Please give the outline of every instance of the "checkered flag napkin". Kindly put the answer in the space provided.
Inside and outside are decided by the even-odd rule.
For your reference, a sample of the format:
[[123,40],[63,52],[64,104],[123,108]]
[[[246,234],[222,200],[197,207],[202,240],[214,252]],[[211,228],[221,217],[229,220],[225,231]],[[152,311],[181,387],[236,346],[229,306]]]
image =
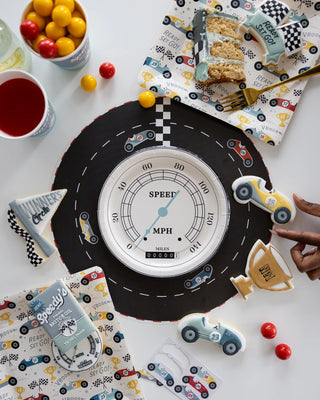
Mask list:
[[283,3],[276,0],[267,0],[261,4],[258,8],[259,9],[266,15],[272,19],[275,23],[277,25],[281,24],[287,17],[289,15],[290,9],[287,5]]
[[296,52],[301,49],[303,48],[301,35],[302,33],[302,28],[300,23],[298,22],[292,22],[285,25],[278,27],[277,26],[277,30],[281,36],[284,42],[285,46],[285,54],[288,56]]
[[26,240],[27,255],[29,260],[31,264],[35,266],[35,267],[41,264],[45,259],[39,256],[35,251],[35,243],[33,239],[29,233],[20,227],[18,223],[17,222],[15,214],[12,209],[8,209],[8,221],[10,225],[11,228],[18,234]]

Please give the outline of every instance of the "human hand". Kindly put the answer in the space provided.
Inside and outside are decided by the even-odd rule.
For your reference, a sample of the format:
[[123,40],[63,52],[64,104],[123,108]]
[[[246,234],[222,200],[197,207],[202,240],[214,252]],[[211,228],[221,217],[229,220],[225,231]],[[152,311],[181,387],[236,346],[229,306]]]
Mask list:
[[[300,272],[306,272],[308,276],[311,280],[320,279],[320,233],[309,232],[305,232],[276,228],[271,231],[272,233],[281,237],[296,241],[297,243],[291,250],[291,256],[297,267]],[[311,215],[320,217],[320,204],[312,203],[306,201],[295,194],[294,193],[293,199],[297,208],[306,213]],[[315,246],[306,252],[304,252],[306,245]]]

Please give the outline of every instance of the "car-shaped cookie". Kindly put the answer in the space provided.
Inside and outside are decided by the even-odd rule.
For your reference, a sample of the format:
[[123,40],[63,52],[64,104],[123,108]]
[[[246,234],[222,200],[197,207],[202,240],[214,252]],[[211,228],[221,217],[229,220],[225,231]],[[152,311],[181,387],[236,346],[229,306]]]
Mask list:
[[204,314],[199,314],[190,314],[181,319],[178,325],[178,331],[180,332],[181,336],[186,342],[191,343],[195,342],[199,339],[201,339],[221,345],[223,352],[227,355],[233,355],[245,349],[246,343],[244,336],[240,332],[235,329],[220,322],[213,324],[210,322],[208,317]]
[[234,192],[234,197],[236,201],[242,204],[248,203],[249,201],[271,214],[271,218],[274,223],[283,224],[293,220],[295,216],[295,208],[292,201],[284,195],[274,189],[268,190],[266,188],[266,181],[260,177],[248,175],[239,178],[234,181],[232,185],[232,188]]

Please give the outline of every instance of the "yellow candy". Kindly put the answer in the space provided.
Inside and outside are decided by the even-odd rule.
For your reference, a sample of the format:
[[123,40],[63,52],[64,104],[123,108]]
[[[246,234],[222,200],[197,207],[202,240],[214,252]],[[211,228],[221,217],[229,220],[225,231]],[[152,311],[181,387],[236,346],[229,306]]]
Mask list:
[[142,107],[146,108],[150,108],[154,105],[156,100],[153,92],[151,91],[143,91],[139,96],[139,102]]
[[47,37],[55,41],[62,37],[66,35],[66,28],[63,27],[58,25],[56,22],[52,21],[46,25],[45,31],[47,36]]
[[69,8],[63,5],[59,5],[55,7],[54,8],[51,15],[52,16],[52,20],[58,25],[62,27],[66,27],[70,22],[72,18]]
[[73,52],[75,49],[75,45],[71,38],[64,37],[60,37],[56,42],[56,44],[58,48],[58,55],[62,57],[66,56]]
[[83,90],[88,91],[92,91],[96,88],[97,84],[97,82],[95,78],[93,76],[89,75],[85,75],[81,80],[81,86]]
[[72,13],[72,17],[83,18],[83,16],[80,11],[76,10]]
[[55,0],[55,6],[62,5],[66,6],[67,7],[68,7],[72,14],[73,10],[74,12],[75,5],[74,0]]
[[84,36],[86,31],[86,25],[85,21],[81,18],[73,17],[71,20],[71,21],[67,28],[68,28],[68,30],[71,35],[79,38]]
[[51,0],[33,0],[33,6],[35,11],[41,16],[46,17],[44,16],[48,16],[51,14],[53,7],[53,1]]
[[34,51],[39,52],[38,45],[41,40],[46,39],[48,38],[43,34],[39,34],[37,38],[32,42],[32,46],[34,50]]
[[82,40],[82,38],[77,38],[71,35],[68,35],[68,39],[69,37],[74,43],[75,44],[75,48],[76,48],[81,44]]
[[46,23],[46,19],[40,15],[38,14],[34,11],[30,12],[29,12],[26,17],[27,20],[31,20],[36,23],[38,27],[40,32],[44,29]]

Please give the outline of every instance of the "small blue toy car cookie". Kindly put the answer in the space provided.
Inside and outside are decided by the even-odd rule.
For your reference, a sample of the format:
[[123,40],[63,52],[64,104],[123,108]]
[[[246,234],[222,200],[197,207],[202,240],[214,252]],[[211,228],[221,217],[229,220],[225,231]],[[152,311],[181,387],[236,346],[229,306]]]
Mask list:
[[227,355],[234,355],[240,351],[244,351],[246,344],[246,340],[242,334],[234,328],[220,322],[213,324],[210,322],[208,317],[204,314],[196,314],[190,314],[181,319],[178,325],[178,329],[184,341],[191,343],[195,342],[199,339],[201,339],[218,344],[222,347],[223,352]]

